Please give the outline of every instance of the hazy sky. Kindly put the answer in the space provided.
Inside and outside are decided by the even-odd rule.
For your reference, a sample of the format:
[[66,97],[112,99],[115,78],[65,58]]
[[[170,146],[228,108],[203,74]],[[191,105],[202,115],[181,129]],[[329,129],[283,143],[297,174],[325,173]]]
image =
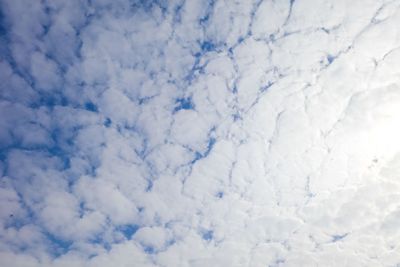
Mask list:
[[312,266],[400,266],[400,0],[131,0],[0,0],[0,267],[127,267],[158,266],[163,267]]

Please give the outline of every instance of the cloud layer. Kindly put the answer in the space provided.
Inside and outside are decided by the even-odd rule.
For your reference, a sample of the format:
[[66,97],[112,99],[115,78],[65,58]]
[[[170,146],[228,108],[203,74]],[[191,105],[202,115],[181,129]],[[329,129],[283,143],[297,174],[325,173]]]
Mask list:
[[400,58],[400,39],[397,27],[400,23],[400,1],[373,0],[335,1],[288,0],[284,1],[116,0],[26,1],[22,0],[0,1],[0,265],[20,267],[107,266],[399,266],[400,180],[400,79],[398,73]]

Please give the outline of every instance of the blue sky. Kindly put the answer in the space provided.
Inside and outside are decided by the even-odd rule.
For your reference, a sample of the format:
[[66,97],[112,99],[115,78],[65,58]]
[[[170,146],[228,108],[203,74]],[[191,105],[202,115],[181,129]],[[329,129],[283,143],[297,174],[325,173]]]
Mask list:
[[398,150],[400,87],[397,70],[400,57],[397,25],[400,21],[400,1],[313,1],[309,0],[281,1],[168,0],[164,1],[90,0],[54,1],[0,0],[0,266],[100,266],[336,266],[396,266],[400,261],[397,248],[400,234],[396,226],[400,221],[398,193],[400,164]]

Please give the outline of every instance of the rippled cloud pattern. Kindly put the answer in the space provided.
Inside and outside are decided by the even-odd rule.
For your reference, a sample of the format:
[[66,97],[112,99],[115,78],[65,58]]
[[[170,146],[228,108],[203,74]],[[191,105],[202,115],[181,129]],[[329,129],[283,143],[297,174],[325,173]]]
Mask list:
[[0,267],[11,267],[210,266],[353,266],[400,266],[400,0],[147,0],[0,0]]

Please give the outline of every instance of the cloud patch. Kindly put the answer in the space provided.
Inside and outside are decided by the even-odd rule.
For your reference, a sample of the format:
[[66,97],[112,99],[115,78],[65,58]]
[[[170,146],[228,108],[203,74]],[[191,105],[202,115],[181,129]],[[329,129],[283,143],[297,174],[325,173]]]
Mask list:
[[400,17],[398,1],[356,1],[350,5],[344,1],[322,1],[317,4],[307,0],[285,1],[150,1],[17,1],[0,1],[0,240],[0,261],[6,266],[267,266],[311,266],[316,265],[397,266],[400,261],[397,251],[400,235],[396,227],[399,221],[399,118],[398,40],[396,26]]

